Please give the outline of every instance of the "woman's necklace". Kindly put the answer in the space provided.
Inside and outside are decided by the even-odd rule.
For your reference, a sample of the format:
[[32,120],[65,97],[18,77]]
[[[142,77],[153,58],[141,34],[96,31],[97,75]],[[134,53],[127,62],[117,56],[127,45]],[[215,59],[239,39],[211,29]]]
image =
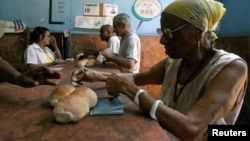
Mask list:
[[192,73],[185,82],[180,88],[180,89],[177,93],[178,81],[180,77],[180,73],[182,68],[182,63],[184,62],[181,62],[178,68],[177,73],[175,86],[174,93],[174,102],[176,102],[178,98],[179,98],[182,93],[183,90],[188,82],[190,82],[190,81],[197,72],[204,64],[207,58],[212,52],[212,48],[208,50],[206,54],[202,60],[196,67]]

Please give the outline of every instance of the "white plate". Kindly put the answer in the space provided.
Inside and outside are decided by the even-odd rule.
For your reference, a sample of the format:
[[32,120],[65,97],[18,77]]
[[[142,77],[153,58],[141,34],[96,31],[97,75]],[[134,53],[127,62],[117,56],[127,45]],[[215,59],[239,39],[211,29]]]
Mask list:
[[49,69],[56,71],[60,71],[64,68],[62,67],[49,67]]

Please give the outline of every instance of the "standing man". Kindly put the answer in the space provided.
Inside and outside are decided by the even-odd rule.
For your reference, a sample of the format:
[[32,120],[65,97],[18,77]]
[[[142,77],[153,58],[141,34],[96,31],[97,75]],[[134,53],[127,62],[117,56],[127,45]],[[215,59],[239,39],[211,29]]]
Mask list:
[[128,15],[124,13],[120,13],[113,18],[113,25],[114,31],[116,35],[121,37],[120,46],[118,56],[113,53],[106,50],[102,52],[102,54],[106,59],[107,60],[112,61],[118,65],[121,71],[121,72],[132,73],[138,73],[140,68],[141,50],[141,44],[140,40],[138,36],[135,32],[131,30],[131,21],[129,15]]

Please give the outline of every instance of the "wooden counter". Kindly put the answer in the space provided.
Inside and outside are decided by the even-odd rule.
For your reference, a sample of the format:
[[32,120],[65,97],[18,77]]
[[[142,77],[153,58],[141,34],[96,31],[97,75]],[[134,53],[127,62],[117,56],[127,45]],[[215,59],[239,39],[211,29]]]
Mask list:
[[[57,86],[50,86],[44,85],[32,88],[25,88],[15,85],[7,83],[0,83],[0,141],[37,141],[41,140],[46,141],[168,141],[168,138],[164,131],[157,122],[153,120],[146,115],[130,100],[126,96],[122,95],[122,100],[125,102],[124,115],[101,116],[85,116],[82,120],[77,123],[70,123],[64,124],[56,122],[52,112],[53,108],[48,105],[49,98],[51,91]],[[75,65],[67,63],[62,71],[64,74],[63,78],[59,81],[59,84],[70,84],[71,72],[76,69]],[[91,88],[100,96],[107,96],[107,93],[105,89],[105,83],[101,82],[90,83],[84,82],[85,85]],[[101,65],[94,67],[94,69],[101,70],[106,70],[110,72],[118,71],[111,65],[107,64],[105,65]]]

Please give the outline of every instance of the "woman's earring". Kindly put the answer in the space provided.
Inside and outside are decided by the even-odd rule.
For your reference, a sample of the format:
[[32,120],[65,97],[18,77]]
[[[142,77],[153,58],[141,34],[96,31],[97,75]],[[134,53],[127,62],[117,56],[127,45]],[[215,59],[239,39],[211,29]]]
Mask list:
[[200,46],[201,42],[199,40],[197,44],[198,48],[200,48]]

